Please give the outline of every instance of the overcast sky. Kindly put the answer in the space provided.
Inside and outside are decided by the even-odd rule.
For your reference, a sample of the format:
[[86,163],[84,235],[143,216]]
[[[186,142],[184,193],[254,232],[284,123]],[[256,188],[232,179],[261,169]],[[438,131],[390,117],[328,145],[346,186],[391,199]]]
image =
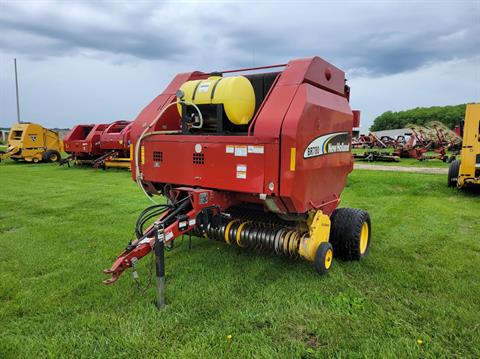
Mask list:
[[110,122],[119,119],[134,119],[141,109],[160,93],[176,73],[193,70],[211,71],[241,67],[282,63],[295,58],[318,55],[345,71],[351,87],[351,107],[362,110],[362,129],[367,129],[375,117],[387,110],[399,110],[413,107],[464,103],[480,100],[480,1],[334,1],[242,1],[234,2],[206,1],[198,2],[114,1],[0,1],[0,126],[9,126],[16,118],[13,58],[18,60],[22,120],[38,122],[49,127],[69,127],[77,123]]

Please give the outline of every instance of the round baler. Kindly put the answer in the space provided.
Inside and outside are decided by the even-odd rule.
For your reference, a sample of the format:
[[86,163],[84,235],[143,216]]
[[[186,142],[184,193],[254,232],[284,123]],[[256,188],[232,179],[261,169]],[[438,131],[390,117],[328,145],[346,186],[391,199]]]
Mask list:
[[163,305],[164,262],[163,247],[179,236],[189,233],[249,249],[266,251],[313,262],[316,270],[322,274],[330,269],[334,257],[346,260],[359,260],[368,254],[371,236],[371,225],[368,213],[360,209],[338,208],[340,195],[353,168],[351,141],[353,122],[358,123],[358,111],[352,111],[349,104],[350,89],[345,83],[344,72],[319,57],[292,60],[288,64],[211,73],[195,72],[178,74],[161,94],[146,107],[132,124],[131,137],[133,142],[132,177],[154,203],[156,194],[166,197],[166,204],[154,204],[141,212],[135,228],[136,237],[105,273],[112,275],[104,283],[114,283],[126,268],[135,267],[138,260],[153,250],[156,257],[158,307]]
[[65,150],[70,156],[60,163],[62,164],[66,163],[72,159],[77,164],[84,164],[91,165],[95,168],[108,168],[112,167],[121,168],[130,168],[130,131],[132,122],[124,120],[120,120],[107,124],[76,125],[72,129],[65,137],[64,141],[65,145]]

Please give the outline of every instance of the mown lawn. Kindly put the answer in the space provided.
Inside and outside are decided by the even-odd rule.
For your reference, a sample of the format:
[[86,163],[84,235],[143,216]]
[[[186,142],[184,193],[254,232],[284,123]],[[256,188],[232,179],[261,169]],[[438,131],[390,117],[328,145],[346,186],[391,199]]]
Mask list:
[[[438,159],[429,159],[421,161],[413,158],[400,158],[400,162],[383,162],[379,161],[373,162],[362,161],[357,159],[356,163],[368,164],[379,165],[396,166],[417,167],[425,167],[448,168],[450,164],[442,161]],[[385,149],[372,149],[374,150],[366,149],[362,149],[356,148],[351,152],[358,154],[362,154],[366,152],[373,151],[390,154],[390,155],[394,152],[393,148]],[[427,156],[435,156],[436,154],[433,150],[426,153]],[[448,156],[452,156],[452,152],[447,152]],[[459,158],[458,154],[457,156],[458,160]]]
[[[370,211],[374,230],[370,257],[358,263],[336,261],[327,277],[319,277],[309,263],[238,250],[206,239],[194,239],[191,252],[185,242],[166,255],[168,308],[160,312],[152,305],[155,289],[151,286],[144,292],[137,290],[129,272],[113,286],[102,286],[102,269],[109,266],[131,237],[136,216],[148,204],[126,172],[59,167],[53,164],[32,165],[9,162],[0,164],[0,358],[65,357],[143,358],[148,357],[184,358],[259,357],[263,358],[364,357],[480,357],[480,196],[447,188],[445,176],[355,170],[343,195],[342,206],[360,207]],[[151,260],[148,256],[140,268],[142,284],[147,284]]]

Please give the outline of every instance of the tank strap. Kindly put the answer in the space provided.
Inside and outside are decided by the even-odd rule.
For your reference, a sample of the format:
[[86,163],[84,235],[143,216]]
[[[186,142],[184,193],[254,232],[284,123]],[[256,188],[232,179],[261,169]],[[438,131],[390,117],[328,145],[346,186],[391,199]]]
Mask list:
[[198,88],[201,82],[202,82],[200,79],[196,85],[192,95],[192,103],[195,99],[195,96]]
[[215,83],[212,89],[212,90],[211,94],[210,99],[213,100],[216,88],[218,84],[223,78],[219,78]]

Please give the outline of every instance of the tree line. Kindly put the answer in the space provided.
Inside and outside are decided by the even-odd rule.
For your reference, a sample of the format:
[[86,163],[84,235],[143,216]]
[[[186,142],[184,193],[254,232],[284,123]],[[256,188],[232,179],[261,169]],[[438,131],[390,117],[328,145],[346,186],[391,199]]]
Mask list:
[[409,124],[423,125],[428,122],[433,121],[437,121],[441,122],[450,128],[454,128],[460,121],[464,119],[466,104],[459,104],[461,105],[445,106],[422,107],[396,112],[388,111],[375,118],[373,124],[370,128],[370,131],[379,131],[384,130],[404,128]]

